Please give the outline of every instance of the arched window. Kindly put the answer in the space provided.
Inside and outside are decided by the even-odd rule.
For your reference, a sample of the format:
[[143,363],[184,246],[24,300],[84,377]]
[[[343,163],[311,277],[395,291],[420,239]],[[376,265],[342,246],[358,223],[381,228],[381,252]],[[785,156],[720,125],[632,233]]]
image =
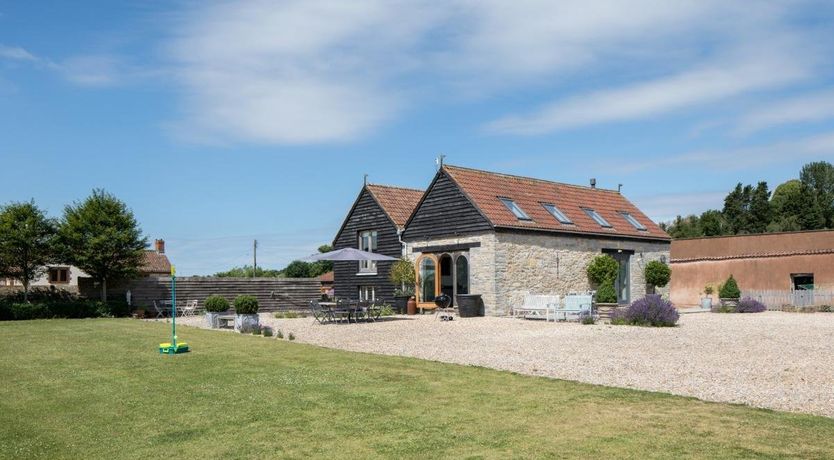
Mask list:
[[458,255],[455,262],[456,292],[456,294],[461,295],[469,294],[469,265],[467,257],[463,255]]
[[425,255],[418,259],[417,264],[417,299],[418,303],[433,303],[437,295],[438,280],[437,261],[435,257],[430,255]]

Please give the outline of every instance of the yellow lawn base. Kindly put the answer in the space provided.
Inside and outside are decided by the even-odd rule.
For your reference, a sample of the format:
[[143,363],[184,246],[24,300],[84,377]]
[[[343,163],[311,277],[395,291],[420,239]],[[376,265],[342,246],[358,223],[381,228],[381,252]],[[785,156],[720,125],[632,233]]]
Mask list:
[[170,343],[161,343],[159,346],[159,354],[176,354],[190,352],[189,347],[187,343],[183,342],[178,342],[175,347]]

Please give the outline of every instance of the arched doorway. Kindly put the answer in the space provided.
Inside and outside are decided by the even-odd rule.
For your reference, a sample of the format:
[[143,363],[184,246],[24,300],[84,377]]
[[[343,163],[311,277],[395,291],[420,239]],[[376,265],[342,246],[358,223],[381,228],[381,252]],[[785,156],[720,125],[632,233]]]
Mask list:
[[470,273],[468,256],[464,253],[441,254],[443,255],[425,254],[419,257],[416,262],[417,282],[417,298],[418,306],[434,307],[434,301],[441,292],[450,296],[455,304],[457,294],[470,294]]
[[418,305],[432,305],[438,293],[439,279],[439,274],[437,268],[437,260],[435,256],[431,255],[424,255],[417,259],[417,299]]
[[454,300],[455,288],[453,258],[448,254],[444,254],[439,258],[440,274],[440,292],[449,296]]

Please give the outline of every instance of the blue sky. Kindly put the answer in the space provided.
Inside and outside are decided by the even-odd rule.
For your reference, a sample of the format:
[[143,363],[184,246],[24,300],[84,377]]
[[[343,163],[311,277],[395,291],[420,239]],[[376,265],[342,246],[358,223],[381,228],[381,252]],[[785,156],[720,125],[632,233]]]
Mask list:
[[722,205],[723,196],[737,182],[768,181],[772,187],[795,176],[803,163],[834,158],[834,8],[830,2],[632,1],[451,1],[445,2],[358,1],[354,2],[164,2],[134,1],[22,2],[0,1],[0,203],[32,199],[57,217],[65,204],[85,197],[92,188],[102,187],[129,203],[149,238],[166,238],[169,255],[181,274],[206,274],[251,261],[251,240],[259,239],[259,265],[277,268],[331,240],[368,173],[372,182],[424,188],[433,176],[437,154],[446,154],[448,163],[581,184],[594,176],[604,188],[624,184],[624,193],[657,221]]

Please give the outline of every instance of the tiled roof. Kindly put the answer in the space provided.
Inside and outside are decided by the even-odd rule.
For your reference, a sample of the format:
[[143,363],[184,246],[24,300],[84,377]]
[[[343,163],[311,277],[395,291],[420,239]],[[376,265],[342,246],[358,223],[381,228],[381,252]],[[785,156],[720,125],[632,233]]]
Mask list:
[[[496,227],[552,231],[601,234],[669,240],[669,236],[640,210],[617,191],[565,184],[537,179],[444,165],[444,170],[491,223]],[[512,199],[532,220],[520,220],[500,201],[499,196]],[[574,224],[562,224],[543,207],[542,203],[554,205],[571,220]],[[602,227],[586,214],[583,208],[593,209],[611,224],[611,228]],[[621,211],[627,212],[646,227],[645,231],[638,230],[625,219]]]
[[144,259],[142,264],[139,269],[140,273],[151,274],[170,274],[171,270],[171,265],[169,260],[165,254],[161,254],[152,250],[146,250],[144,254]]
[[323,274],[318,277],[318,280],[322,282],[323,283],[333,283],[334,281],[334,273],[335,272],[331,271]]
[[421,190],[385,185],[367,184],[367,188],[386,213],[390,217],[397,227],[403,228],[425,192]]

